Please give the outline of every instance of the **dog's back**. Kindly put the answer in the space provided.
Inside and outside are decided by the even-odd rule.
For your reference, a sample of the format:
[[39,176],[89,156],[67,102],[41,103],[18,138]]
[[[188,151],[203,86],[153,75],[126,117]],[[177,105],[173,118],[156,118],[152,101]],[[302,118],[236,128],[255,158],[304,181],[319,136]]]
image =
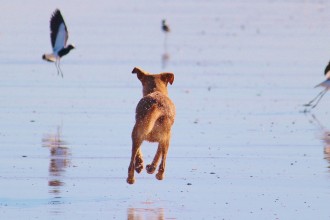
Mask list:
[[149,94],[143,97],[139,102],[136,108],[136,122],[144,124],[144,128],[142,132],[143,132],[145,136],[145,140],[152,142],[158,142],[165,138],[168,139],[163,135],[170,132],[171,126],[173,125],[175,117],[175,107],[173,103],[169,97],[157,91]]

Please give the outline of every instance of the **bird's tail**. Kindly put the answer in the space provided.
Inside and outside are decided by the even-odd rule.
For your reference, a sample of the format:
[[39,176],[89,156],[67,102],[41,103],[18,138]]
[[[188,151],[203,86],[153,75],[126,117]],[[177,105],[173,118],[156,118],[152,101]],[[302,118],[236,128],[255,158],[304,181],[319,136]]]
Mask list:
[[323,87],[329,89],[330,89],[330,79],[328,79],[319,84],[315,86],[315,88],[318,87]]

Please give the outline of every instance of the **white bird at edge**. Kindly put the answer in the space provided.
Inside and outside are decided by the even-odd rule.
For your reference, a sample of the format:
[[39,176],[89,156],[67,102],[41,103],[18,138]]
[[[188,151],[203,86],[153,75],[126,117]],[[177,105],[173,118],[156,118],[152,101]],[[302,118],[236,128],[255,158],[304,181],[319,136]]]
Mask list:
[[324,74],[326,78],[326,80],[319,84],[314,87],[324,87],[324,90],[323,90],[314,98],[308,103],[303,106],[310,107],[311,107],[311,109],[315,108],[318,104],[322,98],[327,92],[329,89],[330,91],[330,62],[329,62],[325,69]]
[[51,42],[53,50],[53,53],[49,54],[45,54],[42,56],[42,60],[43,59],[50,62],[55,62],[55,65],[57,69],[58,74],[60,74],[60,72],[62,77],[63,77],[63,73],[60,67],[60,59],[67,54],[73,49],[76,48],[71,44],[67,45],[68,35],[68,30],[61,13],[59,9],[56,9],[53,13],[50,20],[50,29],[51,33],[50,34]]

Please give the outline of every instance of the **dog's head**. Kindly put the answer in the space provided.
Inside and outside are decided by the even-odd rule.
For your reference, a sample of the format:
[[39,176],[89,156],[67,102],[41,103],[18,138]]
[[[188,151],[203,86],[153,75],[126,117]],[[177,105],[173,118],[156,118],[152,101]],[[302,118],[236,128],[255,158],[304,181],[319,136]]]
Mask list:
[[152,74],[145,71],[140,68],[136,67],[132,70],[132,73],[136,73],[138,78],[141,82],[143,86],[143,96],[153,92],[158,91],[162,93],[168,95],[167,88],[168,83],[173,84],[174,80],[174,74],[172,73],[166,72],[158,74]]

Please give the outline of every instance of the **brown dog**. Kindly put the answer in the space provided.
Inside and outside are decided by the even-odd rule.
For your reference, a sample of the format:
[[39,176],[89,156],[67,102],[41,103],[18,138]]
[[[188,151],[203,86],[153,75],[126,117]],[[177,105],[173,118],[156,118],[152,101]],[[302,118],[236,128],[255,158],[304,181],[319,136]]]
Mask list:
[[154,158],[151,164],[146,166],[146,170],[150,174],[154,173],[161,155],[162,159],[156,177],[158,180],[162,180],[164,176],[166,157],[168,151],[171,133],[171,126],[173,125],[175,117],[175,106],[168,96],[167,87],[168,83],[172,84],[174,80],[174,73],[169,73],[151,74],[139,68],[135,67],[132,72],[137,74],[138,79],[141,81],[143,88],[143,97],[139,102],[136,108],[136,122],[132,132],[132,154],[130,164],[128,170],[128,175],[127,182],[132,185],[135,181],[134,176],[134,170],[139,173],[143,170],[143,164],[142,153],[140,147],[143,141],[146,140],[150,142],[158,142],[158,148]]

